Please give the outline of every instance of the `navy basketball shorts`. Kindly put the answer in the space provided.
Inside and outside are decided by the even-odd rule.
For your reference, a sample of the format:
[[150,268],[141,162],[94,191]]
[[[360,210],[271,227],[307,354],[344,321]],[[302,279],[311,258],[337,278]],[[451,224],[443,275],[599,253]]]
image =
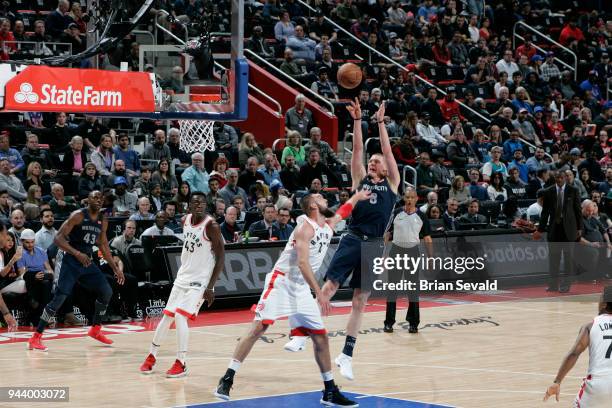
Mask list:
[[105,276],[96,264],[92,263],[86,268],[74,257],[68,254],[64,254],[60,270],[60,275],[58,279],[56,290],[66,295],[70,295],[77,281],[84,287],[95,292],[102,288],[109,285]]
[[383,251],[383,238],[370,238],[366,240],[358,236],[351,233],[346,233],[341,239],[328,268],[326,275],[326,279],[338,283],[341,287],[348,278],[352,274],[349,284],[352,289],[362,288],[362,272],[369,276],[373,275],[372,268],[373,258],[377,256],[381,256]]

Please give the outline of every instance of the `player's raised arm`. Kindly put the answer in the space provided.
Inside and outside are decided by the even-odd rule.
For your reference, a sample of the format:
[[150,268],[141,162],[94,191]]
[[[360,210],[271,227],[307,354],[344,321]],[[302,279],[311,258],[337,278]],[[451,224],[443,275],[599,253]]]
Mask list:
[[89,256],[79,251],[69,244],[68,237],[74,227],[81,224],[84,220],[84,216],[82,212],[77,210],[71,214],[67,220],[60,227],[54,239],[54,242],[58,248],[69,254],[73,255],[83,266],[87,267],[91,264],[91,260]]
[[401,179],[398,167],[392,151],[391,145],[384,121],[385,109],[385,105],[383,102],[376,114],[376,118],[379,129],[380,141],[382,153],[385,160],[389,182],[395,194],[397,193]]
[[346,219],[351,213],[353,209],[357,202],[369,199],[372,193],[368,190],[363,189],[354,193],[346,203],[339,207],[334,216],[326,220],[329,225],[332,229],[342,220]]
[[362,113],[360,108],[359,99],[355,97],[355,102],[351,102],[347,109],[354,121],[353,132],[353,147],[351,163],[352,190],[355,191],[366,174],[366,170],[364,164],[364,145],[361,125],[362,117]]
[[104,258],[108,263],[111,267],[113,271],[119,285],[123,285],[125,278],[123,272],[121,268],[119,268],[112,255],[108,241],[107,235],[108,223],[107,219],[103,219],[102,222],[101,232],[98,241],[98,246]]
[[312,269],[309,259],[309,251],[310,253],[309,244],[310,240],[314,237],[314,228],[307,222],[302,222],[296,229],[294,233],[295,245],[297,256],[297,264],[306,282],[315,293],[315,295],[321,309],[322,315],[328,315],[330,310],[330,301],[323,298],[322,293]]
[[581,327],[578,336],[574,345],[562,362],[554,381],[547,389],[545,393],[544,400],[545,401],[554,394],[557,402],[559,401],[560,385],[565,377],[574,366],[582,352],[589,347],[589,334],[592,326],[592,322]]
[[215,299],[214,294],[214,286],[224,266],[224,241],[218,223],[214,221],[207,223],[206,230],[206,234],[211,242],[211,248],[215,257],[215,265],[207,287],[205,290],[204,297],[209,307],[211,306]]

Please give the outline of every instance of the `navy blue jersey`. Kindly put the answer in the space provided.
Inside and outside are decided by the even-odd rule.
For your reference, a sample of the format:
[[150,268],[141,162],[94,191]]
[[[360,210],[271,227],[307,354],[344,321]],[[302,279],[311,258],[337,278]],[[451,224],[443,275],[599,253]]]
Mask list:
[[359,234],[371,237],[382,237],[384,234],[395,204],[397,194],[393,192],[387,178],[378,183],[372,182],[368,176],[361,181],[358,189],[366,189],[371,191],[371,195],[369,200],[359,201],[352,211],[349,229]]
[[78,251],[92,256],[92,248],[96,243],[102,231],[102,214],[99,213],[97,222],[91,219],[87,208],[85,208],[80,210],[84,217],[83,222],[79,225],[74,226],[68,237],[69,244]]

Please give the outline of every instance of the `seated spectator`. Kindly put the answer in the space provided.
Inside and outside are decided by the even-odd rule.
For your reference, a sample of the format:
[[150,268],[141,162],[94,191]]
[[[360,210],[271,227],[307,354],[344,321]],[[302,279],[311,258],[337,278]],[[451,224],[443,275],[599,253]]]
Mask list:
[[172,91],[176,94],[185,94],[184,75],[183,68],[180,66],[173,66],[169,78],[162,80],[160,84],[164,90]]
[[[428,207],[425,214],[428,219],[431,220],[435,220],[442,219],[443,210],[442,207],[437,204],[435,204]],[[442,226],[441,229],[443,229]]]
[[247,163],[247,160],[251,157],[255,157],[259,162],[263,162],[264,158],[264,154],[262,149],[258,145],[255,139],[255,136],[251,133],[248,132],[243,134],[242,139],[239,145],[238,153],[239,157],[239,164],[242,169]]
[[484,164],[481,170],[484,182],[489,182],[492,174],[495,173],[501,173],[504,177],[504,178],[508,176],[508,171],[506,166],[501,160],[502,153],[503,149],[499,146],[495,146],[491,148],[490,154],[491,160]]
[[274,51],[268,44],[266,39],[263,35],[263,29],[260,25],[253,27],[252,31],[251,36],[247,41],[245,47],[261,57],[270,58],[274,57]]
[[36,20],[34,23],[34,32],[28,36],[28,41],[39,43],[41,42],[44,43],[52,42],[54,40],[46,32],[45,22],[41,20]]
[[476,154],[472,151],[471,146],[466,142],[465,134],[462,132],[457,135],[456,139],[450,142],[447,146],[446,150],[448,158],[452,163],[454,167],[458,168],[463,169],[469,164],[478,164],[477,158]]
[[12,213],[13,202],[6,190],[0,190],[0,222],[8,224],[10,217],[11,211]]
[[471,168],[468,173],[470,180],[470,184],[469,188],[471,197],[479,200],[480,201],[485,201],[489,199],[488,193],[486,187],[486,182],[484,186],[479,184],[481,176],[480,171],[476,168]]
[[438,194],[434,191],[429,191],[431,192],[427,193],[426,200],[427,200],[419,209],[422,213],[426,213],[429,207],[438,203]]
[[282,169],[279,173],[281,181],[283,185],[288,191],[294,192],[302,187],[300,180],[300,170],[296,163],[294,155],[287,155],[285,158],[285,162]]
[[39,162],[33,161],[28,165],[26,173],[26,180],[23,187],[27,190],[34,185],[38,186],[41,190],[43,196],[49,196],[51,191],[51,185],[49,181],[48,177],[46,177]]
[[311,148],[310,151],[308,161],[305,165],[300,168],[300,184],[304,187],[310,186],[312,182],[315,178],[321,180],[326,187],[339,187],[340,185],[336,175],[326,166],[320,162],[320,154],[319,150],[315,148]]
[[434,161],[431,167],[431,170],[434,176],[434,182],[437,186],[439,191],[446,188],[450,187],[452,183],[452,176],[448,168],[444,163],[444,157],[442,154],[433,152],[432,157]]
[[71,44],[72,50],[75,55],[85,50],[86,46],[86,39],[85,35],[81,33],[79,28],[77,24],[73,22],[69,22],[68,26],[64,32],[60,35],[58,41],[67,44]]
[[597,190],[601,192],[603,197],[607,197],[608,198],[612,197],[612,168],[607,168],[605,174],[605,180],[597,184]]
[[117,140],[118,144],[113,149],[116,161],[122,160],[125,165],[126,170],[127,174],[130,178],[136,178],[140,173],[141,168],[139,155],[129,144],[129,137],[126,133],[122,133],[118,135]]
[[315,58],[315,47],[317,43],[311,39],[305,36],[304,27],[300,25],[295,27],[294,34],[289,36],[286,41],[286,46],[292,50],[295,58],[303,60],[307,62],[314,62]]
[[507,201],[508,197],[508,192],[504,185],[504,178],[502,174],[498,172],[496,172],[491,175],[490,184],[487,190],[489,195],[489,199],[493,201],[499,201],[503,202]]
[[514,152],[512,161],[508,163],[508,169],[517,168],[519,172],[520,178],[523,182],[527,183],[529,180],[529,169],[525,162],[522,149],[515,149]]
[[289,76],[297,81],[302,81],[308,84],[314,80],[314,75],[309,73],[304,73],[296,62],[294,58],[294,53],[292,49],[286,48],[284,52],[284,59],[279,68],[282,72]]
[[50,246],[54,245],[54,239],[58,231],[54,227],[54,215],[53,211],[49,208],[46,209],[42,209],[40,214],[41,228],[36,232],[35,237],[35,245],[46,251]]
[[3,46],[0,52],[0,60],[8,60],[12,57],[9,56],[16,50],[15,38],[12,32],[10,31],[11,27],[11,20],[4,18],[0,18],[0,41],[2,42]]
[[171,152],[169,147],[166,143],[166,136],[165,131],[161,129],[157,129],[154,133],[154,141],[146,147],[141,159],[152,160],[159,160],[163,158],[171,159]]
[[510,138],[504,142],[503,147],[503,159],[508,162],[512,160],[514,156],[514,151],[518,149],[525,151],[527,147],[523,143],[519,138],[519,132],[516,128],[510,132]]
[[66,173],[71,175],[71,179],[73,184],[73,189],[76,190],[78,184],[78,180],[87,162],[87,157],[86,153],[83,149],[83,138],[80,136],[73,136],[69,144],[69,148],[65,151],[63,160],[61,166],[61,170]]
[[214,177],[218,180],[220,189],[224,187],[228,181],[226,173],[229,167],[229,161],[224,157],[218,157],[213,164],[213,169],[210,175],[211,178]]
[[113,213],[116,216],[129,216],[137,210],[138,194],[128,191],[127,180],[123,177],[117,177],[114,181],[114,190]]
[[155,215],[150,212],[151,205],[149,199],[146,197],[140,197],[137,203],[138,207],[138,211],[130,216],[129,219],[134,221],[151,220],[155,220]]
[[128,248],[132,245],[141,245],[141,241],[135,237],[137,226],[136,221],[128,219],[124,221],[124,229],[122,235],[117,236],[110,241],[110,246],[116,249],[123,255],[124,259],[129,259],[128,252]]
[[338,89],[337,85],[333,82],[329,80],[329,70],[326,66],[322,66],[318,68],[318,75],[317,80],[313,82],[311,86],[311,90],[315,93],[329,100],[334,101],[338,99]]
[[415,166],[416,162],[417,150],[413,143],[413,139],[410,134],[405,134],[398,140],[393,143],[392,150],[394,156],[396,160],[399,164]]
[[219,181],[216,177],[211,177],[208,182],[209,186],[209,192],[206,196],[207,209],[208,213],[214,213],[215,209],[215,203],[217,199],[223,199],[220,194]]
[[520,177],[520,173],[518,167],[511,167],[509,171],[509,175],[506,181],[505,185],[510,195],[514,196],[518,199],[527,199],[527,185]]
[[78,196],[80,200],[86,199],[89,195],[91,191],[103,191],[105,183],[99,173],[96,166],[91,162],[87,162],[85,165],[83,170],[79,179],[78,190]]
[[31,221],[39,219],[40,214],[40,207],[42,203],[41,196],[42,198],[42,191],[40,187],[36,185],[31,185],[28,190],[26,199],[24,202],[24,211],[27,221]]
[[[108,128],[102,124],[100,120],[95,116],[90,115],[86,115],[84,121],[80,124],[76,130],[76,134],[82,136],[86,149],[92,152],[100,143],[102,135],[107,134],[110,132]],[[64,115],[63,122],[65,122],[65,113]],[[62,119],[58,117],[58,122]]]
[[238,216],[237,221],[241,223],[245,223],[246,213],[246,209],[245,200],[239,195],[235,195],[231,203],[231,205],[237,208],[238,210]]
[[263,211],[263,219],[259,221],[255,222],[250,225],[248,230],[251,237],[258,236],[265,240],[279,239],[280,230],[276,222],[277,216],[277,211],[274,205],[270,204],[266,204]]
[[233,169],[231,169],[226,172],[228,179],[227,184],[219,192],[220,197],[224,199],[226,206],[230,206],[233,202],[236,196],[242,197],[243,203],[248,203],[248,197],[246,191],[241,187],[237,184],[239,179],[237,171]]
[[[308,137],[309,132],[312,127],[315,126],[313,115],[310,109],[306,108],[306,97],[302,94],[298,94],[295,98],[295,105],[289,109],[287,111],[285,115],[285,128],[289,138],[290,134],[289,131],[296,131],[304,138]],[[299,165],[299,157],[295,156],[298,161]],[[283,162],[282,158],[280,162]]]
[[6,237],[0,250],[0,294],[11,293],[22,294],[26,293],[26,284],[21,275],[19,275],[16,266],[17,262],[22,258],[23,252],[23,246],[15,246],[15,239],[14,235],[6,231],[6,227],[3,223],[0,228]]
[[177,204],[177,214],[185,214],[188,212],[191,193],[189,184],[183,181],[179,187],[177,194],[173,197],[172,201]]
[[578,191],[581,200],[588,199],[590,195],[581,180],[575,177],[575,172],[570,169],[565,170],[566,181],[568,185],[575,187]]
[[245,191],[250,191],[253,185],[258,182],[264,183],[264,176],[257,171],[259,164],[257,157],[250,157],[247,161],[245,168],[241,173],[238,179],[238,185]]
[[5,159],[9,161],[10,169],[10,173],[14,175],[20,175],[25,168],[25,164],[23,159],[20,153],[15,149],[10,147],[10,143],[8,133],[0,133],[0,160]]
[[30,229],[24,229],[20,237],[23,248],[23,253],[22,257],[17,263],[18,272],[23,278],[26,283],[27,292],[30,298],[33,311],[32,317],[35,321],[41,314],[43,309],[51,299],[51,293],[54,277],[54,272],[50,265],[46,251],[36,246],[35,245],[35,233]]
[[78,205],[72,197],[65,197],[64,192],[64,188],[60,183],[55,183],[51,189],[51,194],[52,198],[49,203],[50,207],[54,214],[58,218],[68,218],[69,215],[78,208]]
[[458,174],[453,180],[451,187],[449,191],[449,198],[455,198],[460,205],[468,204],[472,199],[469,188],[466,187],[464,178]]
[[430,144],[434,148],[441,148],[445,149],[447,141],[430,123],[431,115],[427,112],[422,113],[422,120],[417,124],[416,129],[417,134],[424,140]]
[[174,231],[175,234],[179,234],[183,232],[182,223],[176,220],[177,208],[177,203],[173,201],[167,201],[163,203],[163,210],[168,216],[168,223],[165,225],[169,228]]
[[40,164],[47,175],[55,175],[55,166],[48,150],[40,149],[37,134],[29,133],[26,137],[26,145],[21,152],[21,156],[24,162],[26,169],[31,162],[35,161]]
[[148,196],[150,193],[150,186],[152,182],[152,173],[150,167],[146,166],[141,167],[140,177],[134,182],[134,192],[139,196]]
[[[171,169],[171,163],[169,158],[161,158],[158,163],[158,169],[153,173],[151,181],[160,185],[161,187],[161,194],[166,199],[173,197],[176,193],[178,189],[178,182],[175,175],[172,174]],[[188,182],[189,182],[195,178],[192,177],[195,173],[185,171],[183,174],[183,179]],[[203,164],[203,158],[202,160],[202,166]]]
[[488,222],[487,218],[483,215],[478,213],[479,209],[479,201],[476,199],[472,199],[469,204],[468,208],[468,212],[459,218],[458,222],[462,224],[480,224]]
[[140,237],[149,236],[174,236],[174,231],[166,226],[168,223],[168,216],[166,212],[162,210],[156,213],[154,218],[155,222],[154,225],[148,228],[142,233]]
[[524,87],[517,87],[515,93],[515,97],[512,101],[513,106],[515,111],[520,113],[521,109],[525,109],[529,114],[533,114],[533,103],[529,99],[529,95]]
[[213,211],[210,212],[211,216],[216,219],[215,220],[218,224],[222,223],[224,220],[225,212],[225,208],[226,208],[224,200],[219,198],[214,201]]
[[295,27],[290,17],[289,13],[285,10],[283,10],[280,16],[280,20],[275,24],[274,29],[274,35],[277,41],[281,43],[281,44],[285,44],[289,38],[295,34]]
[[114,163],[112,172],[107,176],[106,181],[107,186],[112,187],[114,184],[114,180],[118,177],[123,177],[127,181],[128,185],[128,189],[132,189],[133,183],[133,178],[128,174],[126,166],[124,161],[117,159]]
[[280,181],[280,176],[279,172],[276,167],[278,162],[273,154],[269,153],[264,156],[264,167],[259,168],[257,171],[263,176],[265,184],[269,186],[276,180]]
[[542,211],[544,199],[544,190],[542,189],[537,191],[536,195],[537,199],[535,203],[531,204],[526,211],[526,219],[533,222],[538,222]]
[[[191,192],[201,192],[207,194],[209,193],[208,184],[209,176],[204,167],[204,157],[201,153],[195,152],[191,157],[192,165],[186,169],[181,176],[182,180],[189,184]],[[171,183],[174,188],[178,187],[178,183],[176,183],[176,178]]]
[[[213,129],[213,133],[215,141],[215,151],[219,154],[223,154],[233,163],[235,163],[238,156],[239,146],[239,138],[235,128],[222,122],[215,122]],[[214,163],[213,168],[214,170]]]
[[277,218],[278,230],[279,228],[278,235],[278,239],[282,241],[288,240],[291,235],[293,231],[293,227],[290,223],[291,217],[289,209],[284,208],[279,208],[277,212],[278,213]]
[[446,230],[456,230],[460,214],[458,213],[458,209],[459,205],[456,199],[452,198],[449,198],[446,203],[447,208],[442,217],[443,218]]
[[15,175],[11,173],[10,163],[9,163],[8,159],[4,158],[0,160],[0,190],[6,190],[13,199],[17,201],[22,201],[26,199],[27,195],[26,191],[22,183]]
[[540,147],[541,148],[536,148],[535,152],[533,156],[527,159],[525,163],[527,166],[530,174],[535,174],[538,170],[543,169],[547,169],[551,166],[545,161],[545,153],[544,149]]
[[419,163],[416,168],[417,174],[417,194],[420,196],[427,195],[438,188],[435,182],[435,177],[433,172],[431,168],[433,163],[430,158],[430,154],[426,152],[422,152],[419,157]]
[[451,64],[461,67],[466,67],[469,63],[469,53],[467,48],[464,43],[463,38],[460,31],[456,31],[453,35],[452,40],[448,43],[447,47],[450,53],[451,59]]
[[231,205],[226,207],[224,221],[220,225],[220,229],[225,242],[226,243],[234,243],[241,242],[240,235],[242,231],[240,227],[237,223],[238,215],[240,211],[234,206]]
[[98,173],[102,176],[106,177],[110,175],[113,168],[114,167],[115,157],[113,150],[113,142],[111,136],[107,134],[101,136],[100,144],[94,151],[91,156],[91,161],[95,166]]
[[521,108],[517,117],[512,123],[515,129],[518,130],[524,139],[539,147],[542,147],[542,142],[538,136],[532,122],[528,117],[528,112],[526,108]]
[[285,147],[282,152],[281,160],[281,164],[285,164],[286,158],[289,155],[293,156],[296,160],[298,166],[303,166],[306,160],[305,148],[302,144],[302,138],[299,132],[295,131],[289,131],[287,134],[287,142]]
[[338,157],[332,148],[326,141],[322,140],[322,132],[320,128],[316,127],[312,127],[310,131],[310,140],[304,147],[305,157],[308,157],[309,151],[312,147],[318,148],[320,152],[320,158],[322,163],[328,166],[346,166],[346,164],[338,159]]
[[47,33],[51,36],[57,41],[61,35],[67,28],[71,21],[72,21],[69,15],[70,6],[70,2],[67,0],[59,0],[57,9],[47,15],[45,24]]

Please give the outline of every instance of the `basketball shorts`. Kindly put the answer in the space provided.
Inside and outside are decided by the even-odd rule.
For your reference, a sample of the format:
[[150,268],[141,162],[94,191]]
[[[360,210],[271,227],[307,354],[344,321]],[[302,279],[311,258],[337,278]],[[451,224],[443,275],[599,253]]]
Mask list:
[[173,317],[178,313],[192,320],[196,318],[203,301],[203,297],[205,289],[205,286],[189,288],[185,288],[174,285],[172,289],[163,313],[169,317]]
[[575,399],[573,406],[575,408],[602,408],[610,406],[612,399],[612,377],[603,375],[595,376],[590,375],[583,379],[584,380],[581,387]]
[[349,284],[352,289],[361,288],[362,284],[362,273],[367,273],[373,276],[372,267],[372,262],[374,257],[382,255],[384,243],[382,238],[371,238],[366,240],[352,233],[347,233],[341,239],[337,249],[333,256],[326,273],[326,279],[338,283],[341,287],[348,278],[352,274]]
[[292,328],[298,329],[306,335],[311,334],[324,334],[326,333],[318,304],[312,295],[309,287],[307,284],[290,280],[285,273],[275,270],[266,275],[264,290],[255,309],[255,320],[262,321],[263,324],[272,324],[277,320],[284,317],[289,317]]

